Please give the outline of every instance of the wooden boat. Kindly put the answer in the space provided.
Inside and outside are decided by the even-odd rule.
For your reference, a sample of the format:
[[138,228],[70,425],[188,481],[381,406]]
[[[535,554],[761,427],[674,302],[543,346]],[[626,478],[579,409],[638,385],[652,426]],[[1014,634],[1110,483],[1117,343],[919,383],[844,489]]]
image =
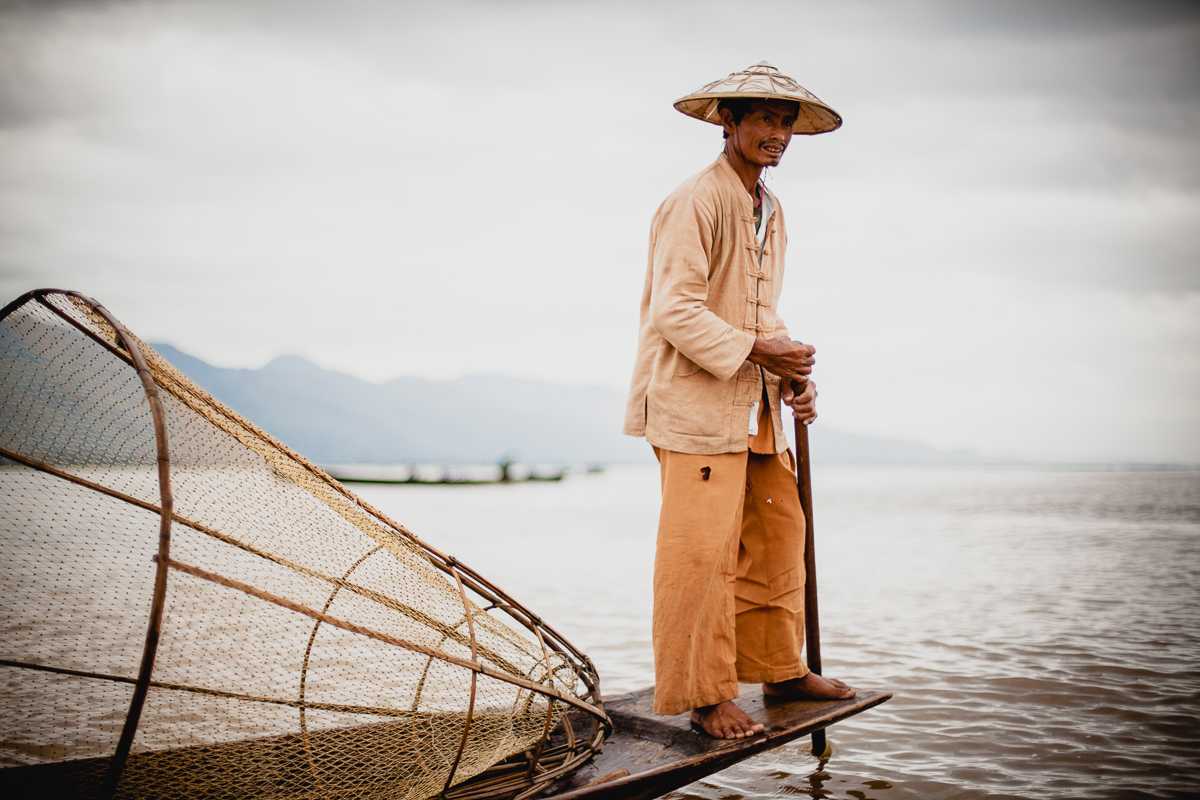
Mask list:
[[[273,799],[330,797],[481,800],[653,797],[803,735],[884,701],[888,695],[867,693],[842,703],[777,703],[752,693],[741,704],[769,730],[751,739],[719,742],[692,730],[687,718],[654,716],[647,690],[603,702],[594,663],[536,615],[476,572],[375,510],[317,467],[209,396],[142,343],[100,305],[78,293],[37,289],[0,309],[0,558],[0,597],[5,598],[0,719],[7,759],[0,766],[0,795],[22,797],[110,800],[128,797]],[[814,597],[806,602],[809,667],[819,671]],[[816,589],[809,542],[807,593]]]
[[859,690],[854,699],[835,701],[782,701],[764,696],[757,687],[742,694],[737,703],[755,720],[766,727],[765,733],[743,740],[721,740],[710,738],[690,722],[688,714],[666,717],[652,712],[652,687],[605,700],[605,708],[614,723],[614,729],[595,758],[539,795],[544,800],[648,800],[708,776],[759,753],[770,750],[879,705],[892,697],[890,693]]

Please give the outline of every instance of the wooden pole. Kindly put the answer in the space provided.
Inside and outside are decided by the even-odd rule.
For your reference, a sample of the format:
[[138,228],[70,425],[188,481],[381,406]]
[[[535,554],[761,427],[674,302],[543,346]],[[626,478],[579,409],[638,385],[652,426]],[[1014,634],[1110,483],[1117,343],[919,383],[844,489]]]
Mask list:
[[[804,594],[805,610],[805,646],[808,668],[816,674],[821,675],[820,637],[818,608],[810,466],[810,452],[807,426],[797,419],[795,423],[795,436],[798,454],[797,459],[797,484],[805,522],[804,564],[806,577]],[[820,758],[826,751],[825,732],[823,728],[812,733],[813,754]]]

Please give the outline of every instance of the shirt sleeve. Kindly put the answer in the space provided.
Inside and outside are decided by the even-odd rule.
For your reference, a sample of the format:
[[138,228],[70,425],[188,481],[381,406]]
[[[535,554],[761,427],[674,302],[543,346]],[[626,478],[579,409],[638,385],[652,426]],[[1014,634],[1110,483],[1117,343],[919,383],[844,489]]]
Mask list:
[[660,209],[656,223],[651,296],[651,323],[657,332],[687,358],[722,380],[731,379],[747,358],[755,341],[754,335],[738,329],[719,317],[706,306],[709,290],[709,261],[715,235],[716,211],[693,191],[670,197]]

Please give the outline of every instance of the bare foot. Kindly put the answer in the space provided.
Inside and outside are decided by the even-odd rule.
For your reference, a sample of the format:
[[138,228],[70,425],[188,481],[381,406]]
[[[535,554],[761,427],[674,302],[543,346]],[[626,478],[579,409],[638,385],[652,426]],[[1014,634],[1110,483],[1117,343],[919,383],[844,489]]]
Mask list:
[[714,705],[701,707],[691,711],[690,717],[692,722],[702,727],[704,731],[714,738],[725,739],[739,739],[753,736],[764,731],[764,725],[755,722],[731,700]]
[[855,690],[840,680],[822,677],[813,671],[801,678],[793,679],[777,683],[762,683],[763,695],[775,697],[795,699],[828,700],[847,699],[855,697]]

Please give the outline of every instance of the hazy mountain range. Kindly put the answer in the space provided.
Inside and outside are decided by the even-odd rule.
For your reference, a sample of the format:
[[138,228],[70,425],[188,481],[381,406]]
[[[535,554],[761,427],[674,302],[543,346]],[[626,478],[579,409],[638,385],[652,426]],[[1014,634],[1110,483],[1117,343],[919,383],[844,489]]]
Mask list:
[[[260,369],[217,368],[165,344],[154,344],[159,353],[208,392],[309,459],[322,464],[369,463],[492,463],[508,455],[527,463],[607,464],[652,462],[653,456],[645,442],[619,433],[625,400],[621,393],[604,388],[576,388],[496,375],[466,377],[443,382],[403,377],[378,385],[319,367],[298,356],[278,357]],[[945,452],[918,443],[846,434],[816,425],[811,434],[814,462],[869,464],[957,464],[985,462],[983,458],[967,451]]]

